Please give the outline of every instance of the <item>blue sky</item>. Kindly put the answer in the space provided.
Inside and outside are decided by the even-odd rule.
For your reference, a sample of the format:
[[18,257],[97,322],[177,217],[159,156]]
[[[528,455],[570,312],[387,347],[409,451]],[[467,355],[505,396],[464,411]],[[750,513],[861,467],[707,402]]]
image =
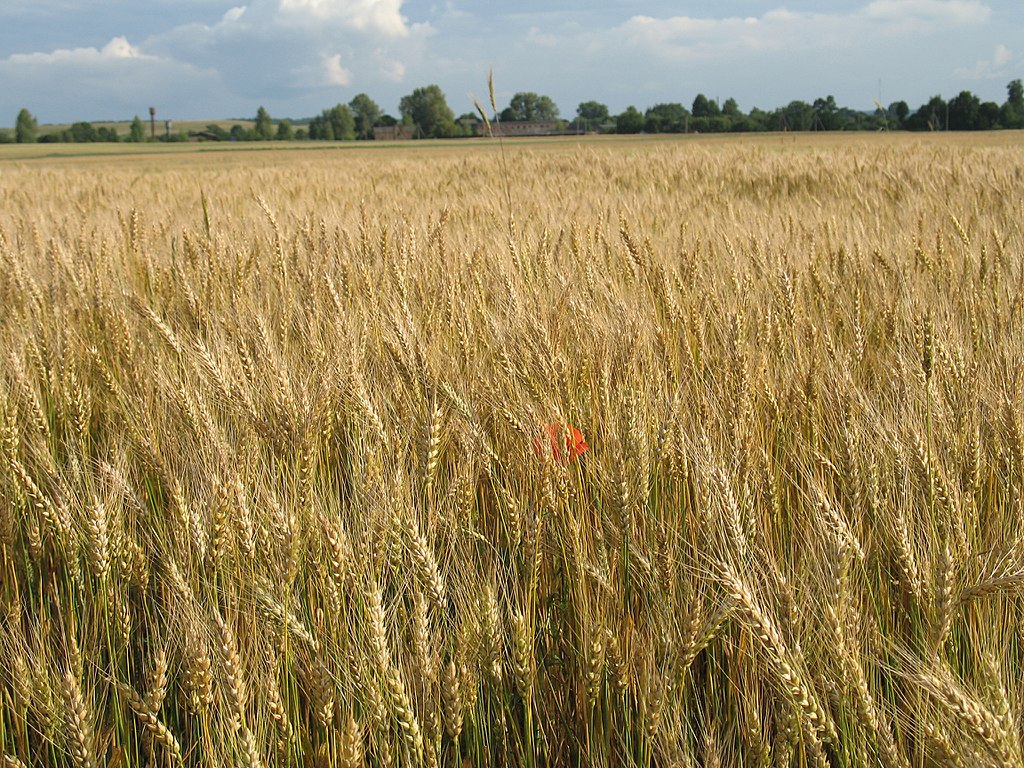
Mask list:
[[438,83],[456,114],[472,110],[472,96],[486,98],[487,69],[493,68],[500,109],[516,91],[529,90],[552,96],[564,117],[573,117],[579,102],[598,99],[617,113],[631,103],[641,109],[672,100],[689,106],[698,91],[718,100],[735,97],[744,111],[832,94],[841,105],[869,109],[880,91],[883,103],[904,98],[914,109],[936,93],[948,98],[965,89],[1002,104],[1009,80],[1024,77],[1024,3],[1019,0],[734,0],[678,2],[627,0],[506,0],[502,2],[411,0],[0,0],[0,125],[12,125],[18,109],[28,107],[41,123],[130,118],[155,106],[159,118],[196,119],[252,116],[261,104],[275,117],[305,117],[364,91],[394,115],[401,97],[419,86]]

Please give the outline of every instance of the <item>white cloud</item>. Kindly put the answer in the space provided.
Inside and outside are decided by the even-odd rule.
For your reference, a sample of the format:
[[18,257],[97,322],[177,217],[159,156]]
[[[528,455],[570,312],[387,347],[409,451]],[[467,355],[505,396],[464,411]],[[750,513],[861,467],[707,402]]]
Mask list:
[[100,48],[87,47],[12,55],[0,61],[0,80],[6,83],[4,96],[13,102],[29,105],[43,123],[72,120],[94,120],[126,118],[143,113],[150,104],[157,104],[161,113],[170,116],[181,115],[188,105],[196,103],[199,94],[213,103],[225,104],[226,96],[219,74],[214,70],[144,52],[123,37],[116,37]]
[[538,27],[531,27],[526,38],[531,42],[544,47],[555,47],[559,42],[557,36],[544,31]]
[[[0,18],[29,19],[40,19],[53,18],[57,24],[68,16],[91,16],[98,20],[108,20],[117,16],[125,8],[135,4],[129,0],[3,0],[0,4]],[[186,11],[212,9],[214,12],[225,5],[226,0],[145,0],[145,11],[160,11],[164,8],[171,7],[178,11]]]
[[432,14],[436,16],[442,16],[449,20],[471,19],[472,15],[468,12],[464,11],[457,7],[456,3],[451,0],[446,0],[442,6],[432,5],[431,10]]
[[318,21],[337,21],[355,30],[375,32],[386,37],[400,38],[410,35],[406,19],[401,12],[402,0],[279,0],[279,9],[284,13],[300,18],[308,18]]
[[324,85],[347,86],[352,82],[352,73],[341,65],[341,54],[335,54],[324,59],[325,80]]
[[369,64],[367,70],[368,74],[373,77],[378,77],[389,82],[398,83],[404,79],[407,69],[406,64],[401,60],[395,57],[390,50],[384,47],[376,47],[368,59]]
[[111,39],[101,50],[94,47],[86,47],[70,49],[58,49],[51,52],[36,52],[25,54],[13,54],[5,60],[11,64],[28,64],[41,65],[66,62],[75,62],[90,63],[122,59],[142,59],[155,60],[156,57],[144,55],[137,47],[130,44],[124,36],[119,36]]
[[241,18],[247,9],[247,6],[238,6],[230,9],[224,13],[221,22],[223,24],[228,24],[236,22]]
[[780,49],[796,38],[811,42],[815,45],[826,43],[840,30],[824,15],[793,12],[783,9],[766,12],[762,17],[697,18],[686,16],[663,18],[636,16],[630,19],[616,31],[623,34],[627,43],[641,50],[664,58],[689,60],[701,58],[726,58],[738,49],[760,51]]
[[252,0],[229,11],[213,24],[192,23],[181,25],[146,40],[145,49],[175,59],[217,69],[224,81],[237,95],[258,103],[271,103],[270,94],[280,103],[313,101],[316,91],[323,90],[325,99],[337,99],[337,89],[355,85],[362,89],[372,91],[376,84],[401,82],[411,62],[422,52],[424,40],[437,31],[428,23],[414,23],[401,16],[402,0]]
[[893,24],[908,24],[935,23],[946,25],[980,24],[987,21],[991,13],[991,9],[979,0],[874,0],[865,7],[863,13],[867,18]]
[[142,58],[143,56],[137,47],[131,45],[125,37],[121,36],[111,39],[107,44],[100,52],[101,57],[114,58]]
[[291,77],[291,87],[302,90],[312,90],[324,88],[348,87],[353,81],[353,73],[342,65],[342,55],[338,53],[321,55],[318,62],[303,65],[293,68],[290,73]]
[[[783,7],[770,10],[757,17],[705,17],[677,16],[664,18],[636,15],[611,32],[622,40],[644,51],[673,59],[724,59],[739,49],[762,51],[797,49],[851,48],[864,39],[926,35],[938,30],[985,24],[991,15],[991,9],[979,0],[873,0],[865,5],[846,13],[808,12],[793,11]],[[604,41],[605,45],[614,44],[611,36]]]
[[380,74],[383,78],[392,82],[400,82],[404,79],[406,72],[406,66],[401,62],[394,59],[383,64],[380,69]]
[[997,44],[990,58],[977,61],[973,66],[959,68],[953,71],[955,76],[968,80],[988,80],[1008,77],[1010,73],[1009,66],[1015,58],[1012,51],[1003,44]]

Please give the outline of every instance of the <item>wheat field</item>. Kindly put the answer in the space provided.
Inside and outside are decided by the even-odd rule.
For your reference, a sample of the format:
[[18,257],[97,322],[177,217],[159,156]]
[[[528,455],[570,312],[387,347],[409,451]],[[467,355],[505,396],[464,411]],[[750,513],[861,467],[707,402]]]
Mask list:
[[458,143],[384,148],[206,152],[141,148],[132,154],[72,157],[0,153],[0,751],[6,766],[884,766],[1017,766],[1024,763],[1024,136],[828,136]]

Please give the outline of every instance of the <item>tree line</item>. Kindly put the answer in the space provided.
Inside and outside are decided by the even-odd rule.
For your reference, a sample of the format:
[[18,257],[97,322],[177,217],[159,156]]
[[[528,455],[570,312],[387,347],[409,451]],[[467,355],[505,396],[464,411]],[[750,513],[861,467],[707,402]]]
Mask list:
[[[983,100],[966,89],[948,101],[936,95],[913,111],[904,100],[868,112],[839,106],[831,95],[808,102],[796,100],[770,111],[754,108],[744,114],[733,97],[721,104],[699,93],[688,108],[681,103],[660,103],[641,111],[632,105],[614,116],[604,104],[594,100],[580,103],[572,119],[562,119],[558,107],[550,97],[532,92],[517,92],[504,110],[487,118],[494,124],[544,120],[549,133],[713,133],[773,131],[958,130],[1024,129],[1024,86],[1019,78],[1009,83],[1004,104]],[[259,107],[253,123],[247,127],[237,123],[229,129],[211,123],[202,131],[164,131],[158,136],[147,136],[143,121],[136,115],[124,137],[111,127],[95,127],[89,122],[76,122],[66,129],[41,133],[35,117],[25,108],[18,113],[13,132],[0,130],[0,143],[58,142],[183,141],[191,138],[228,141],[320,140],[340,141],[373,139],[375,128],[402,126],[414,138],[452,138],[482,134],[480,115],[468,112],[456,117],[438,84],[418,88],[400,100],[398,118],[386,113],[366,93],[357,94],[350,102],[325,109],[316,117],[300,120],[274,120],[263,106]]]

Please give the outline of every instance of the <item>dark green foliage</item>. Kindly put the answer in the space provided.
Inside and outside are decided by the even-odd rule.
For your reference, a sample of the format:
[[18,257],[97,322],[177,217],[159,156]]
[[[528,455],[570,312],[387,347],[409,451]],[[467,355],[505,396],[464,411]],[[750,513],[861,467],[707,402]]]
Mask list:
[[35,117],[26,109],[22,108],[19,112],[17,116],[15,128],[15,139],[17,143],[30,143],[36,141],[37,123]]
[[609,111],[607,105],[596,101],[592,101],[583,102],[578,105],[577,112],[578,119],[599,125],[609,120]]
[[644,122],[643,116],[634,106],[630,105],[625,111],[616,117],[616,132],[622,134],[629,134],[638,133],[643,130]]
[[308,133],[310,139],[329,140],[351,140],[356,138],[355,129],[355,119],[349,105],[339,104],[332,108],[324,111],[310,122]]
[[348,105],[354,116],[356,139],[373,139],[373,129],[377,124],[382,115],[382,109],[366,93],[359,93],[351,100]]
[[399,106],[403,123],[415,126],[417,130],[417,137],[432,138],[441,138],[455,136],[458,130],[454,122],[454,114],[448,105],[443,91],[436,84],[415,89],[411,94],[402,98]]
[[644,116],[644,132],[655,133],[662,132],[671,133],[687,131],[690,114],[681,104],[675,103],[657,104],[648,109]]
[[270,140],[274,138],[274,132],[272,120],[269,114],[265,108],[261,106],[257,112],[254,129],[254,139],[262,141]]
[[131,124],[127,141],[137,143],[145,141],[145,128],[141,120],[137,114]]
[[560,114],[557,106],[550,97],[531,92],[518,92],[512,97],[509,107],[502,112],[500,119],[507,122],[518,121],[556,120]]
[[[754,107],[745,115],[734,97],[726,99],[723,105],[698,92],[689,111],[679,102],[658,103],[642,112],[633,106],[612,117],[606,104],[593,100],[581,102],[568,129],[577,133],[609,130],[612,122],[616,133],[701,133],[779,131],[953,130],[962,131],[1024,128],[1024,83],[1016,78],[1007,85],[1007,100],[1001,105],[993,101],[984,101],[967,89],[947,101],[937,94],[914,110],[902,99],[869,111],[840,106],[833,95],[815,98],[811,103],[796,99],[784,106],[767,111]],[[325,110],[297,132],[288,120],[275,124],[267,110],[260,105],[252,129],[233,126],[230,133],[212,124],[200,133],[201,137],[240,141],[303,138],[326,140],[371,139],[376,126],[393,126],[400,121],[387,113],[366,93],[359,93],[346,103]],[[474,134],[475,115],[466,112],[457,122],[440,86],[433,84],[416,89],[400,100],[401,123],[414,127],[415,138],[449,138]],[[90,122],[77,122],[65,129],[53,131],[39,137],[36,119],[27,108],[18,113],[14,132],[0,137],[0,142],[88,142],[121,140],[113,128],[95,128]],[[550,97],[530,91],[517,92],[499,116],[502,121],[558,120],[559,109]],[[136,115],[124,141],[137,142],[146,141],[146,127]],[[181,133],[158,137],[162,141],[177,141],[187,138]]]

